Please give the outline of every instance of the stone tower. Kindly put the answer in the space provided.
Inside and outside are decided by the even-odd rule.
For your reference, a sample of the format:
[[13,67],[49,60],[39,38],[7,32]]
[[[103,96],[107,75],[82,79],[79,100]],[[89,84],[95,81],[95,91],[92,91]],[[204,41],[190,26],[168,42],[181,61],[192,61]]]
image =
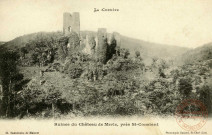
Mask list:
[[97,58],[100,62],[105,64],[106,63],[107,55],[107,50],[108,46],[107,39],[107,33],[105,28],[100,28],[98,29],[97,38],[98,42],[97,47],[97,55],[96,53]]
[[77,36],[80,36],[80,17],[79,12],[74,12],[71,14],[67,12],[66,11],[63,15],[63,34],[67,35],[68,34],[71,32],[75,32],[79,35]]
[[113,34],[116,41],[117,47],[120,47],[121,45],[121,37],[119,33],[118,32],[114,32]]

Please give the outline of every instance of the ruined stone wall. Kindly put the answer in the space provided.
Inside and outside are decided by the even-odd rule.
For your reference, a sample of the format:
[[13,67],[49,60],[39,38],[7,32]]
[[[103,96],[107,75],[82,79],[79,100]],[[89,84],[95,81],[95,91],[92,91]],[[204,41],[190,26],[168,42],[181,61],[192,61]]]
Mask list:
[[73,16],[72,19],[73,17],[72,22],[72,30],[78,34],[79,37],[80,33],[80,16],[78,12],[75,12],[71,15]]
[[82,38],[82,41],[85,46],[83,50],[83,52],[89,54],[95,58],[96,60],[100,61],[100,62],[105,64],[107,61],[107,60],[111,59],[114,54],[116,54],[117,47],[120,47],[121,43],[121,39],[120,34],[116,32],[112,33],[107,33],[106,29],[104,28],[99,28],[97,33],[95,35],[88,33],[86,33],[84,38]]
[[89,43],[91,50],[91,54],[94,55],[95,55],[96,47],[96,42],[94,37],[93,36],[89,39]]
[[105,65],[106,61],[107,57],[106,58],[108,45],[107,40],[107,33],[105,28],[100,28],[98,29],[97,38],[98,42],[96,56],[99,62],[104,63]]
[[69,32],[68,28],[70,27],[72,23],[71,22],[72,18],[71,20],[72,17],[70,13],[66,12],[63,14],[63,34],[68,34]]
[[[108,48],[110,51],[111,47],[111,44],[112,38],[115,38],[116,42],[116,47],[120,47],[121,45],[121,38],[119,33],[115,32],[111,34],[109,34],[107,33],[105,28],[99,28],[97,33],[95,36],[90,34],[86,34],[86,38],[84,40],[83,35],[81,38],[80,31],[80,16],[78,12],[73,12],[72,14],[67,12],[66,11],[63,15],[63,32],[65,35],[70,37],[73,33],[77,33],[80,38],[80,43],[79,44],[84,44],[85,46],[84,50],[82,51],[88,54],[95,55],[96,59],[103,63],[105,63],[108,57],[107,58]],[[78,46],[78,44],[77,45],[72,45],[71,40],[69,40],[68,48],[74,47],[72,50]],[[112,51],[113,49],[115,47],[112,47]]]
[[111,44],[111,40],[113,36],[113,34],[109,33],[107,35],[107,39],[109,46]]
[[80,16],[78,12],[73,12],[75,13],[71,14],[67,12],[66,11],[63,15],[63,34],[68,35],[72,30],[72,32],[76,32],[78,35],[79,37],[80,35]]
[[91,35],[86,35],[86,38],[82,40],[84,40],[84,44],[85,46],[83,50],[82,51],[87,54],[90,54],[91,56],[91,47],[89,41],[91,37],[89,36]]
[[121,37],[119,33],[115,32],[113,34],[116,41],[117,47],[120,47],[121,45]]

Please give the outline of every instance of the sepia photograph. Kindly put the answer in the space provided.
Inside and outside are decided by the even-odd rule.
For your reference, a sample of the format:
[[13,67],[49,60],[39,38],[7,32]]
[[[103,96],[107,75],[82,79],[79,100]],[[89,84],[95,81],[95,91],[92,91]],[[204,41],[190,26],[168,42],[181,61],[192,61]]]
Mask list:
[[176,134],[212,134],[212,130],[208,128],[212,123],[212,4],[211,0],[147,0],[100,0],[66,0],[62,1],[56,0],[0,0],[0,105],[0,128],[0,135],[13,134],[65,135],[69,134],[139,134],[165,135]]

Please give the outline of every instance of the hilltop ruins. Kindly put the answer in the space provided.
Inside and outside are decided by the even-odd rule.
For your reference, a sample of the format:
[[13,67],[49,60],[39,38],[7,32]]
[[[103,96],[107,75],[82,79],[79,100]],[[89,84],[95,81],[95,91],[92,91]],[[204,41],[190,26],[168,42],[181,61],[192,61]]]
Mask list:
[[[77,12],[69,13],[65,12],[63,15],[63,33],[64,35],[68,35],[71,33],[77,33],[78,37],[79,35],[80,42],[80,46],[83,45],[85,46],[83,50],[81,50],[85,53],[95,56],[100,62],[105,63],[106,61],[107,54],[106,53],[108,46],[109,48],[111,44],[111,40],[113,37],[116,41],[116,46],[120,47],[121,43],[121,41],[120,34],[116,32],[111,33],[107,33],[107,29],[105,28],[98,28],[98,29],[97,33],[89,33],[89,32],[84,35],[80,31],[80,14]],[[68,47],[71,47],[70,43],[69,42]]]

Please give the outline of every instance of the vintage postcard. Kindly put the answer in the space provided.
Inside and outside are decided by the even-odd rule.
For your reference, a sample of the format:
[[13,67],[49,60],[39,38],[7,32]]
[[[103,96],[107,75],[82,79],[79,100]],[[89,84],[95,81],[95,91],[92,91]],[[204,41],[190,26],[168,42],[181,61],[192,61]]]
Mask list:
[[105,0],[0,0],[0,119],[0,135],[132,135],[212,135],[212,44],[212,0]]

